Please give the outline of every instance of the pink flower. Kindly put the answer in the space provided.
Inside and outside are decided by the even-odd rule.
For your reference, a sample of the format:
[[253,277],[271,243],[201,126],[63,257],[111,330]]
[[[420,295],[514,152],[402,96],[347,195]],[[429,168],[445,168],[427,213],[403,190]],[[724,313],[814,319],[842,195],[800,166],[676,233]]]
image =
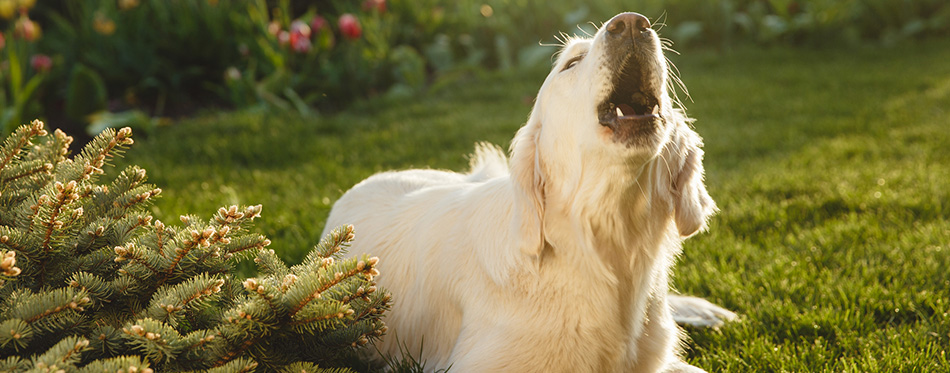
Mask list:
[[280,23],[276,21],[272,21],[268,23],[267,29],[268,33],[274,36],[277,36],[281,30]]
[[348,39],[352,40],[360,38],[362,33],[362,30],[358,20],[354,15],[347,13],[340,16],[338,22],[338,26],[344,36]]
[[327,27],[327,23],[326,19],[318,15],[319,16],[314,16],[312,20],[310,25],[311,29],[314,34],[318,34],[322,31]]
[[5,46],[5,36],[1,31],[0,33],[0,49],[3,49]]
[[362,5],[363,11],[367,11],[376,10],[381,13],[386,12],[386,0],[365,0]]
[[312,48],[312,43],[310,39],[302,37],[295,33],[291,33],[290,38],[290,44],[292,50],[298,53],[305,53],[309,52]]
[[280,31],[277,35],[278,41],[281,46],[287,45],[290,41],[290,33],[286,31]]
[[290,26],[290,30],[291,34],[297,34],[305,38],[309,38],[311,35],[311,28],[307,23],[300,20],[294,20]]
[[21,37],[28,41],[33,41],[39,38],[41,33],[39,25],[31,20],[24,13],[15,23],[15,35]]
[[51,69],[52,65],[52,60],[49,56],[42,54],[35,54],[30,59],[30,64],[34,71],[42,73],[46,73]]

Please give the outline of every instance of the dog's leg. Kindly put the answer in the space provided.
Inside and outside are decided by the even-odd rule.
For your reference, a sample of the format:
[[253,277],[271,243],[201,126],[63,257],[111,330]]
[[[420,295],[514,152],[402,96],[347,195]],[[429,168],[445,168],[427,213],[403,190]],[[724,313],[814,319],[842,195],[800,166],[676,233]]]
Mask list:
[[737,318],[736,314],[701,298],[669,294],[667,300],[671,307],[673,318],[678,324],[699,327],[707,327],[716,328],[722,325],[726,321],[730,321]]

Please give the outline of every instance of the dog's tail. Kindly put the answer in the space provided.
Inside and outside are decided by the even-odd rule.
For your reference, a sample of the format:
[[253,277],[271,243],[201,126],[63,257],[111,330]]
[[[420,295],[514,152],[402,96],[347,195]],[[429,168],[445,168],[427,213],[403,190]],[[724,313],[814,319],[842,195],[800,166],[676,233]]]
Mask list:
[[505,152],[499,146],[485,142],[478,142],[475,147],[475,151],[470,158],[470,170],[465,180],[471,182],[476,182],[483,181],[508,174],[508,161]]

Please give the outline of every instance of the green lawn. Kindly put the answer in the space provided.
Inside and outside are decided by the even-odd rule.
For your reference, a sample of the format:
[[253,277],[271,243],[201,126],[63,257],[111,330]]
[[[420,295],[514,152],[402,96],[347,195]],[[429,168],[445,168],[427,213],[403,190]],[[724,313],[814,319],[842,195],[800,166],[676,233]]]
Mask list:
[[[705,138],[707,183],[722,211],[711,220],[710,232],[689,240],[675,274],[675,284],[681,292],[706,297],[739,313],[742,320],[717,330],[690,330],[689,361],[712,371],[912,371],[921,372],[950,371],[950,131],[950,41],[934,41],[888,49],[816,50],[779,49],[767,50],[740,49],[725,55],[709,51],[688,51],[673,57],[695,102],[686,101],[690,116],[697,117],[696,130]],[[297,261],[317,242],[330,206],[348,187],[375,172],[397,168],[420,167],[463,169],[475,141],[485,140],[505,145],[528,115],[530,101],[547,71],[537,71],[464,77],[439,85],[419,100],[373,100],[331,117],[305,119],[249,113],[210,114],[181,122],[137,143],[122,162],[141,165],[149,171],[151,181],[166,190],[154,210],[156,216],[169,223],[185,212],[208,216],[221,205],[263,203],[264,210],[258,226],[287,260]]]

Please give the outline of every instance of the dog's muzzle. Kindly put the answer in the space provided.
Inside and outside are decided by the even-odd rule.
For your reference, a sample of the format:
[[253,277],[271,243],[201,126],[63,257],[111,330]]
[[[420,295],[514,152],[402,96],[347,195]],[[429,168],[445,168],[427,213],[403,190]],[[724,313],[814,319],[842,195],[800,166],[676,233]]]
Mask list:
[[654,61],[656,57],[655,34],[650,28],[650,23],[647,18],[637,13],[622,13],[613,18],[605,24],[604,41],[607,50],[605,62],[607,69],[615,72],[611,80],[612,88],[604,101],[598,105],[598,118],[601,125],[608,127],[621,137],[622,141],[631,141],[636,137],[652,134],[660,115],[659,91],[656,83],[657,73]]

